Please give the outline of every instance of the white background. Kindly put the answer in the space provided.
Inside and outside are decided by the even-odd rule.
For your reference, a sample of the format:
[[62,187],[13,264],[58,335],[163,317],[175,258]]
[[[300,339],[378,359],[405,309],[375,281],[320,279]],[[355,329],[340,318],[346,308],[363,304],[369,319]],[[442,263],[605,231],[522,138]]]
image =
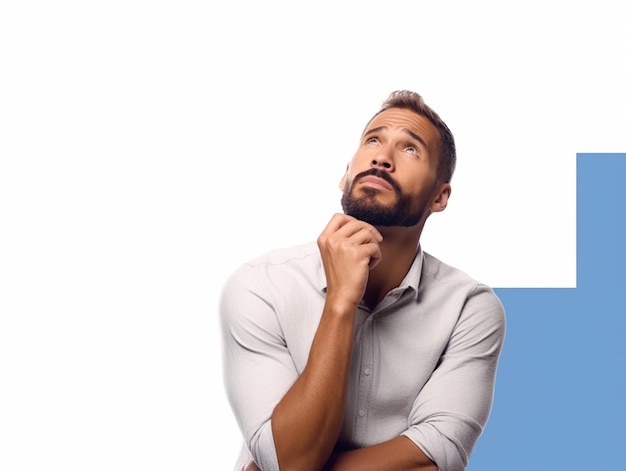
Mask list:
[[626,95],[625,32],[619,2],[407,2],[188,2],[127,0],[102,2],[7,1],[0,4],[0,464],[2,470],[230,470],[240,443],[222,388],[217,306],[221,284],[236,265],[271,248],[313,240],[339,206],[338,182],[364,125],[390,91],[403,87],[420,92],[447,122],[456,136],[459,162],[449,209],[430,218],[423,240],[425,249],[495,287],[575,287],[575,152],[626,152]]

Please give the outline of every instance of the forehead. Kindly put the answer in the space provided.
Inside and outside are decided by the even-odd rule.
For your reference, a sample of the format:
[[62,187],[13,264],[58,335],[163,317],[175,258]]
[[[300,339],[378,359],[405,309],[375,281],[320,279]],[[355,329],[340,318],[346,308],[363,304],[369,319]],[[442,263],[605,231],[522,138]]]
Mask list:
[[407,129],[420,136],[426,143],[430,150],[437,150],[440,137],[437,128],[433,125],[429,119],[409,109],[399,108],[390,108],[376,115],[367,125],[364,131],[364,135],[368,130],[384,126],[390,129]]

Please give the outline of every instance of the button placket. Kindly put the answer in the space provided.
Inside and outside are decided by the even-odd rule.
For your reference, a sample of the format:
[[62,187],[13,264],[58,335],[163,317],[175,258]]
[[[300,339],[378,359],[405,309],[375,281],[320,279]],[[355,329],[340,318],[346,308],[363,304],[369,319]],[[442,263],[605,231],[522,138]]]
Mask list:
[[371,314],[364,322],[361,339],[361,366],[360,371],[358,400],[356,409],[357,413],[357,424],[356,431],[362,442],[366,442],[367,438],[367,417],[369,406],[369,399],[371,395],[373,384],[373,355],[374,351],[373,346],[373,317]]

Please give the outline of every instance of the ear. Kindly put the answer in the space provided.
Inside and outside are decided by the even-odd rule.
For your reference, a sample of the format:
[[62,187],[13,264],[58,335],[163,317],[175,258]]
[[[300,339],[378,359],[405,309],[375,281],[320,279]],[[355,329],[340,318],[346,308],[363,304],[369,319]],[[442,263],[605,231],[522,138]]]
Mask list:
[[449,198],[451,194],[451,185],[448,183],[441,183],[436,193],[436,196],[431,205],[431,212],[440,212],[446,209]]
[[347,180],[348,171],[349,167],[349,163],[346,167],[346,170],[340,181],[339,185],[339,189],[343,192],[344,191]]

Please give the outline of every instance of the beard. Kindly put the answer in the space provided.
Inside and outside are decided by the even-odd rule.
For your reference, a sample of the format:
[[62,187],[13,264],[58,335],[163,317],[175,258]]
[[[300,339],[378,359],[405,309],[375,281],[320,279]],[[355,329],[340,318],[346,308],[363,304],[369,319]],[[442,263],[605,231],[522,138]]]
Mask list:
[[[346,182],[341,200],[341,204],[345,214],[368,223],[374,226],[387,227],[397,226],[410,227],[420,223],[424,214],[424,209],[416,210],[412,205],[413,201],[404,194],[399,186],[386,171],[373,168],[359,174],[351,181]],[[378,190],[366,187],[362,189],[363,195],[359,197],[355,197],[352,192],[354,185],[359,179],[372,175],[378,177],[389,183],[396,194],[396,203],[389,206],[382,205],[376,198]]]

